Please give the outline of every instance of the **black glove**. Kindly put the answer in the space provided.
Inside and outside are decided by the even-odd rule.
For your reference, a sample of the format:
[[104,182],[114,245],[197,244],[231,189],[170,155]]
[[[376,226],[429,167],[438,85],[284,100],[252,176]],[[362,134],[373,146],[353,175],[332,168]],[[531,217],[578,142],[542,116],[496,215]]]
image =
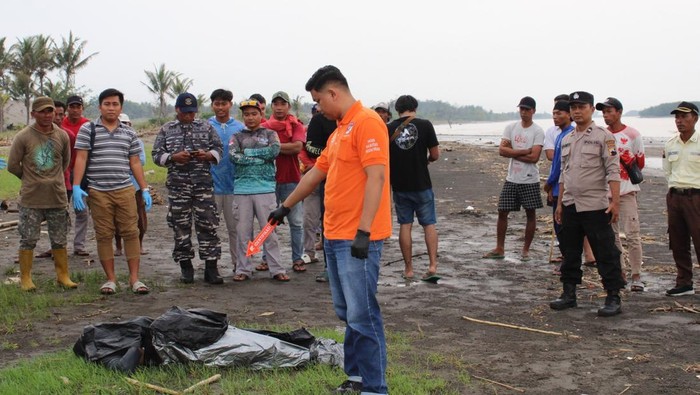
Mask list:
[[369,243],[370,233],[362,230],[358,229],[355,237],[351,246],[351,256],[360,259],[365,259],[368,257]]
[[279,224],[284,224],[284,217],[288,215],[290,212],[290,208],[285,207],[284,205],[280,205],[280,206],[269,214],[268,218],[268,222],[272,221],[272,225]]

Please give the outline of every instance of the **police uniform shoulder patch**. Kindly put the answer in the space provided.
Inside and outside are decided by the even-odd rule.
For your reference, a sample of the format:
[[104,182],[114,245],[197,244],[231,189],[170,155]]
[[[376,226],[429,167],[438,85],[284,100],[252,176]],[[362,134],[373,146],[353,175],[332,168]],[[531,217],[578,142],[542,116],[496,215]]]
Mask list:
[[614,139],[612,140],[606,140],[606,145],[610,156],[614,156],[617,155],[616,143]]

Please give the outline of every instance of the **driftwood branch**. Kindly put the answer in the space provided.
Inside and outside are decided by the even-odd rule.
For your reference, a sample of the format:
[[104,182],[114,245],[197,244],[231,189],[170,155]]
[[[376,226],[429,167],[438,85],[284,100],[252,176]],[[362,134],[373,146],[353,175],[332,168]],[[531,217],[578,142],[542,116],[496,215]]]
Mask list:
[[133,385],[143,387],[155,391],[166,394],[173,395],[180,395],[182,394],[178,391],[173,390],[148,383],[144,383],[134,379],[130,378],[125,378],[126,381]]
[[519,326],[490,321],[481,320],[465,316],[462,317],[462,318],[469,321],[488,325],[508,328],[533,332],[552,335],[561,336],[565,336],[574,339],[580,339],[580,336],[574,335],[567,333],[551,331],[542,330],[523,326]]
[[471,375],[471,377],[490,383],[515,391],[522,393],[526,392],[525,391],[524,389],[517,388],[509,385],[498,382],[493,380],[478,376],[474,375]]
[[[401,259],[398,259],[384,263],[383,266],[388,266],[394,263],[400,262],[403,261],[403,258],[399,258]],[[423,253],[419,253],[412,255],[412,258],[414,258],[425,255],[428,255],[428,252],[421,252]]]
[[221,374],[217,374],[207,379],[201,381],[189,387],[182,392],[182,394],[192,393],[193,392],[199,387],[210,384],[217,381],[221,379]]

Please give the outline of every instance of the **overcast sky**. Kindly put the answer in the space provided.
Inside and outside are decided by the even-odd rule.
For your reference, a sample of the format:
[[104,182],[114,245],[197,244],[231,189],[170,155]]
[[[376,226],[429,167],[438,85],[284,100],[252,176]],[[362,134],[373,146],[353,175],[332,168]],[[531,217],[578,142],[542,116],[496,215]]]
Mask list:
[[108,87],[121,89],[129,100],[152,102],[156,100],[140,82],[146,80],[144,72],[161,63],[195,81],[191,92],[208,94],[220,86],[233,91],[236,102],[258,91],[268,98],[278,89],[311,100],[303,85],[317,68],[329,63],[338,66],[347,78],[354,96],[368,106],[409,93],[421,100],[441,100],[460,105],[480,105],[495,112],[514,111],[521,96],[530,95],[538,101],[540,111],[550,111],[554,95],[585,89],[601,100],[610,95],[621,100],[626,110],[641,109],[663,102],[700,99],[700,43],[697,25],[700,14],[700,2],[675,0],[630,2],[607,0],[569,1],[475,0],[333,1],[291,0],[245,1],[196,1],[126,0],[115,2],[75,0],[61,3],[32,0],[6,2],[3,6],[0,34],[10,46],[19,38],[36,34],[48,34],[58,41],[70,31],[87,41],[87,53],[100,52],[77,76],[76,83],[90,89],[93,95]]

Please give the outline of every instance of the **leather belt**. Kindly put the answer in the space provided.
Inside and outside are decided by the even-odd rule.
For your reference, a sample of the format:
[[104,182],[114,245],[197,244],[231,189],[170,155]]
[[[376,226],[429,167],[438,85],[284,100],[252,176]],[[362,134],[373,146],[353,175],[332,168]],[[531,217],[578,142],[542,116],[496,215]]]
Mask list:
[[694,188],[672,188],[674,187],[670,188],[670,192],[671,194],[680,195],[691,195],[700,194],[700,189]]

